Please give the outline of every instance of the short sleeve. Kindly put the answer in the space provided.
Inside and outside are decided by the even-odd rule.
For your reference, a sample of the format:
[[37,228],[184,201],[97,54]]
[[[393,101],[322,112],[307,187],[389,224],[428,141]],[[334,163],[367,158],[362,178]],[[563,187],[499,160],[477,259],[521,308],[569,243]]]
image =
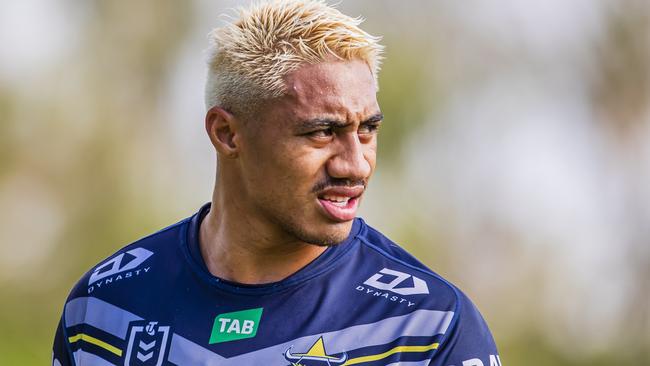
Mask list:
[[65,326],[63,323],[64,321],[62,316],[57,328],[54,340],[53,348],[52,365],[55,366],[73,366],[74,364],[73,358],[70,352],[70,348],[68,344],[68,340],[65,333]]
[[446,335],[443,339],[437,351],[429,364],[431,366],[501,366],[500,358],[492,335],[485,321],[474,304],[465,295],[458,291],[459,295],[459,307],[456,316],[451,325]]

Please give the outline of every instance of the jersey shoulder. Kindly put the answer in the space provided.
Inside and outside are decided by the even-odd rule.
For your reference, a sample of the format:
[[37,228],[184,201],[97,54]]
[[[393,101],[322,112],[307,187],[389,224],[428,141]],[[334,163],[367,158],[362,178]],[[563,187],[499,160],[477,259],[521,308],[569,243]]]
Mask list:
[[433,309],[447,312],[450,316],[442,329],[439,347],[431,365],[437,366],[458,365],[500,365],[500,361],[494,340],[487,324],[477,308],[467,295],[454,285],[427,267],[404,249],[370,226],[366,225],[359,238],[366,250],[368,259],[381,269],[363,284],[367,287],[401,294],[418,309]]
[[[364,249],[366,257],[369,261],[374,263],[375,268],[382,267],[371,282],[380,286],[409,295],[422,294],[427,294],[426,299],[435,302],[438,307],[453,311],[462,301],[465,296],[458,288],[428,267],[399,245],[372,227],[366,224],[358,237]],[[392,279],[389,284],[382,286],[380,282],[387,282]]]
[[102,364],[121,364],[122,345],[127,336],[128,325],[135,321],[145,321],[138,314],[148,314],[141,310],[151,308],[151,304],[162,304],[161,296],[166,296],[167,288],[180,270],[181,241],[187,228],[186,219],[125,246],[87,271],[75,285],[66,300],[55,338],[54,347],[54,357],[63,365]]
[[[184,232],[188,218],[153,233],[135,241],[123,247],[94,266],[83,275],[73,288],[69,296],[68,301],[78,297],[94,296],[103,297],[114,297],[121,293],[127,292],[132,289],[140,290],[150,282],[161,282],[161,276],[169,275],[173,273],[174,262],[177,266],[180,253],[179,241]],[[156,271],[157,267],[165,267],[165,271]]]

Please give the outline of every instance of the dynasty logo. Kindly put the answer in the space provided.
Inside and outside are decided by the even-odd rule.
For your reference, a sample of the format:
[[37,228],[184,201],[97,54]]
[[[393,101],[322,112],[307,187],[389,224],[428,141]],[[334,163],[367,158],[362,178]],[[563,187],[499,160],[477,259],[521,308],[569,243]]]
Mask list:
[[292,353],[293,346],[291,346],[285,351],[284,356],[291,366],[342,366],[348,359],[348,355],[344,351],[340,356],[328,355],[325,349],[323,339],[321,336],[310,348],[307,352],[301,352]]
[[366,280],[362,285],[358,285],[355,289],[360,292],[376,297],[400,304],[404,304],[409,307],[414,306],[416,303],[403,296],[422,295],[429,294],[428,284],[423,280],[413,275],[386,268],[384,268]]
[[88,285],[88,293],[93,292],[95,288],[100,288],[103,286],[107,286],[111,283],[138,276],[143,273],[147,273],[151,267],[140,267],[147,259],[153,255],[153,252],[143,248],[134,248],[118,255],[111,259],[101,264],[95,268],[89,278]]

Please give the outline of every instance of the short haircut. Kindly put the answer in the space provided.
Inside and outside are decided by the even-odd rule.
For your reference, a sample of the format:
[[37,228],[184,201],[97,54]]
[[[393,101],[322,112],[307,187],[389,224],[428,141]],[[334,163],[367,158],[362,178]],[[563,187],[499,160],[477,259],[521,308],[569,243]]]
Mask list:
[[255,110],[261,101],[284,95],[286,91],[284,77],[303,64],[315,64],[331,59],[348,60],[359,59],[367,64],[376,82],[384,47],[379,44],[380,37],[372,36],[358,27],[364,19],[348,17],[321,0],[270,0],[257,3],[248,8],[240,8],[238,16],[223,27],[215,29],[209,34],[210,46],[208,50],[208,73],[205,91],[205,104],[207,109],[218,106],[232,113],[247,113]]

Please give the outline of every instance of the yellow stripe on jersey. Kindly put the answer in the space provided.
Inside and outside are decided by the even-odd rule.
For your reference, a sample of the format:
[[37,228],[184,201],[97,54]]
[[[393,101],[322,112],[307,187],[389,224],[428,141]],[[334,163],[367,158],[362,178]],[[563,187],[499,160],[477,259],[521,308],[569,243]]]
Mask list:
[[343,366],[353,365],[368,362],[380,360],[388,357],[396,353],[415,352],[425,352],[439,348],[439,343],[434,343],[430,345],[420,346],[398,346],[380,354],[359,357],[348,360]]
[[74,336],[68,338],[69,343],[74,343],[81,340],[91,344],[93,344],[106,350],[118,356],[122,356],[122,350],[110,344],[91,336],[86,334],[81,333]]

